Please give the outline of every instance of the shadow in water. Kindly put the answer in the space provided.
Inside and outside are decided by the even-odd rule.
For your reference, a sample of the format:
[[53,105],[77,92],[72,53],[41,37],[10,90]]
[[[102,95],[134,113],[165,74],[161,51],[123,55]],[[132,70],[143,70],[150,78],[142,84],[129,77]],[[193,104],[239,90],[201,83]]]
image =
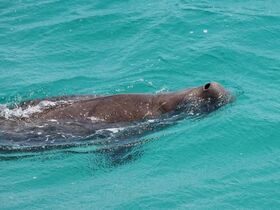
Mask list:
[[[19,132],[13,133],[12,137],[8,139],[4,135],[0,135],[0,161],[8,161],[17,160],[25,158],[43,158],[53,154],[53,156],[60,154],[89,154],[95,157],[97,165],[102,164],[110,166],[115,166],[124,164],[136,160],[143,155],[143,144],[154,139],[155,138],[150,138],[144,139],[144,137],[153,132],[158,131],[176,123],[178,119],[175,120],[171,118],[167,118],[163,119],[157,119],[134,123],[127,125],[119,124],[115,125],[107,125],[101,129],[93,131],[89,136],[76,136],[72,138],[61,138],[61,136],[57,136],[57,130],[54,130],[53,141],[45,141],[50,138],[50,130],[46,130],[46,135],[42,135],[45,133],[40,129],[41,135],[34,135],[38,132],[32,132],[32,135],[25,135]],[[32,131],[37,128],[31,127]],[[26,133],[27,129],[24,130]]]
[[156,138],[129,138],[125,140],[122,138],[121,143],[117,140],[109,145],[96,146],[94,143],[79,144],[71,145],[63,145],[52,147],[42,148],[38,147],[34,148],[26,148],[26,150],[21,149],[8,151],[4,149],[0,150],[0,161],[16,161],[24,159],[30,159],[37,158],[42,160],[47,159],[52,159],[60,156],[61,155],[90,155],[91,161],[91,169],[94,171],[104,168],[103,169],[120,166],[138,160],[144,154],[143,145],[144,144],[151,141]]

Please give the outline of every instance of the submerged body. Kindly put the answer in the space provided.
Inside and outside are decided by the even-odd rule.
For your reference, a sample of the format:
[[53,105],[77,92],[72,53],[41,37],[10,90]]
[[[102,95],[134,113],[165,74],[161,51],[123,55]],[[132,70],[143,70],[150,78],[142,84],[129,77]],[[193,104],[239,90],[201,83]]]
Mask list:
[[[37,142],[48,142],[56,140],[60,138],[66,140],[71,138],[78,139],[78,138],[91,137],[96,134],[106,134],[110,131],[119,131],[124,124],[127,126],[135,122],[141,122],[153,119],[158,119],[162,116],[170,117],[179,113],[183,113],[187,115],[198,115],[208,113],[215,110],[231,101],[232,97],[219,83],[212,82],[199,87],[187,89],[182,91],[154,95],[152,94],[123,94],[99,97],[95,96],[77,96],[59,97],[42,100],[35,100],[22,103],[20,109],[27,110],[33,106],[33,111],[23,115],[0,120],[1,128],[1,134],[0,139],[4,139],[5,142],[10,141],[16,142],[21,144]],[[38,111],[34,110],[34,107],[39,107]],[[117,129],[112,130],[112,127]]]

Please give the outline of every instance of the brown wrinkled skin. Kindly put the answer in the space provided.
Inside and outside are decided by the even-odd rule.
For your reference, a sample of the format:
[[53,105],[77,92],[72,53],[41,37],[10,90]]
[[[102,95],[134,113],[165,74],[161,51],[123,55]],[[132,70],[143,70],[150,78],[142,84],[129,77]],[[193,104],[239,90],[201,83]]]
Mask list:
[[[159,117],[161,115],[176,109],[177,106],[186,101],[198,98],[215,98],[226,95],[226,92],[222,86],[212,81],[210,88],[205,90],[204,86],[188,89],[181,91],[154,95],[150,94],[122,94],[109,96],[99,97],[84,96],[85,97],[89,97],[84,100],[78,100],[71,104],[60,106],[46,110],[41,113],[35,114],[31,118],[67,120],[76,120],[93,118],[97,118],[109,123],[118,122],[128,122],[151,118]],[[29,103],[33,105],[41,101],[36,100]],[[77,96],[81,98],[84,97],[82,96]],[[28,106],[28,103],[24,104]]]

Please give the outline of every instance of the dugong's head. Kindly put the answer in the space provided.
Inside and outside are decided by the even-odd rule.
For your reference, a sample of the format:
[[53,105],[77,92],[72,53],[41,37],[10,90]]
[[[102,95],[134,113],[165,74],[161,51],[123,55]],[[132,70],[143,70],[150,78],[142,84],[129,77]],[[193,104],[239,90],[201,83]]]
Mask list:
[[191,89],[186,92],[186,95],[182,104],[182,108],[184,108],[185,112],[196,115],[208,113],[213,111],[231,102],[233,102],[234,98],[233,96],[229,91],[225,90],[223,86],[216,82],[210,82],[196,88]]

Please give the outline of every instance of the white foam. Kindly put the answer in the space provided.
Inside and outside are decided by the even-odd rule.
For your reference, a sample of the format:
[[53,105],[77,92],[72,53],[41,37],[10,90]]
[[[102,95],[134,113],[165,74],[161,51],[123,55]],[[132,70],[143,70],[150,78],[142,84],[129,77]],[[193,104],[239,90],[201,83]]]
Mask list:
[[101,129],[96,132],[98,132],[109,131],[113,133],[117,133],[121,131],[127,129],[125,127],[121,127],[119,128],[113,128]]
[[88,119],[94,122],[99,121],[104,121],[104,120],[93,116],[92,117],[88,117]]
[[54,107],[58,105],[64,104],[68,104],[70,102],[64,101],[60,101],[54,102],[45,100],[40,102],[37,105],[31,106],[30,105],[27,107],[26,108],[18,107],[12,109],[10,108],[6,105],[0,105],[0,117],[4,117],[5,119],[16,118],[27,118],[31,115],[37,113],[39,113],[46,109]]
[[47,121],[52,122],[57,122],[57,120],[55,119],[50,119]]
[[105,130],[107,130],[113,132],[111,133],[116,133],[121,131],[125,129],[126,128],[109,128]]

